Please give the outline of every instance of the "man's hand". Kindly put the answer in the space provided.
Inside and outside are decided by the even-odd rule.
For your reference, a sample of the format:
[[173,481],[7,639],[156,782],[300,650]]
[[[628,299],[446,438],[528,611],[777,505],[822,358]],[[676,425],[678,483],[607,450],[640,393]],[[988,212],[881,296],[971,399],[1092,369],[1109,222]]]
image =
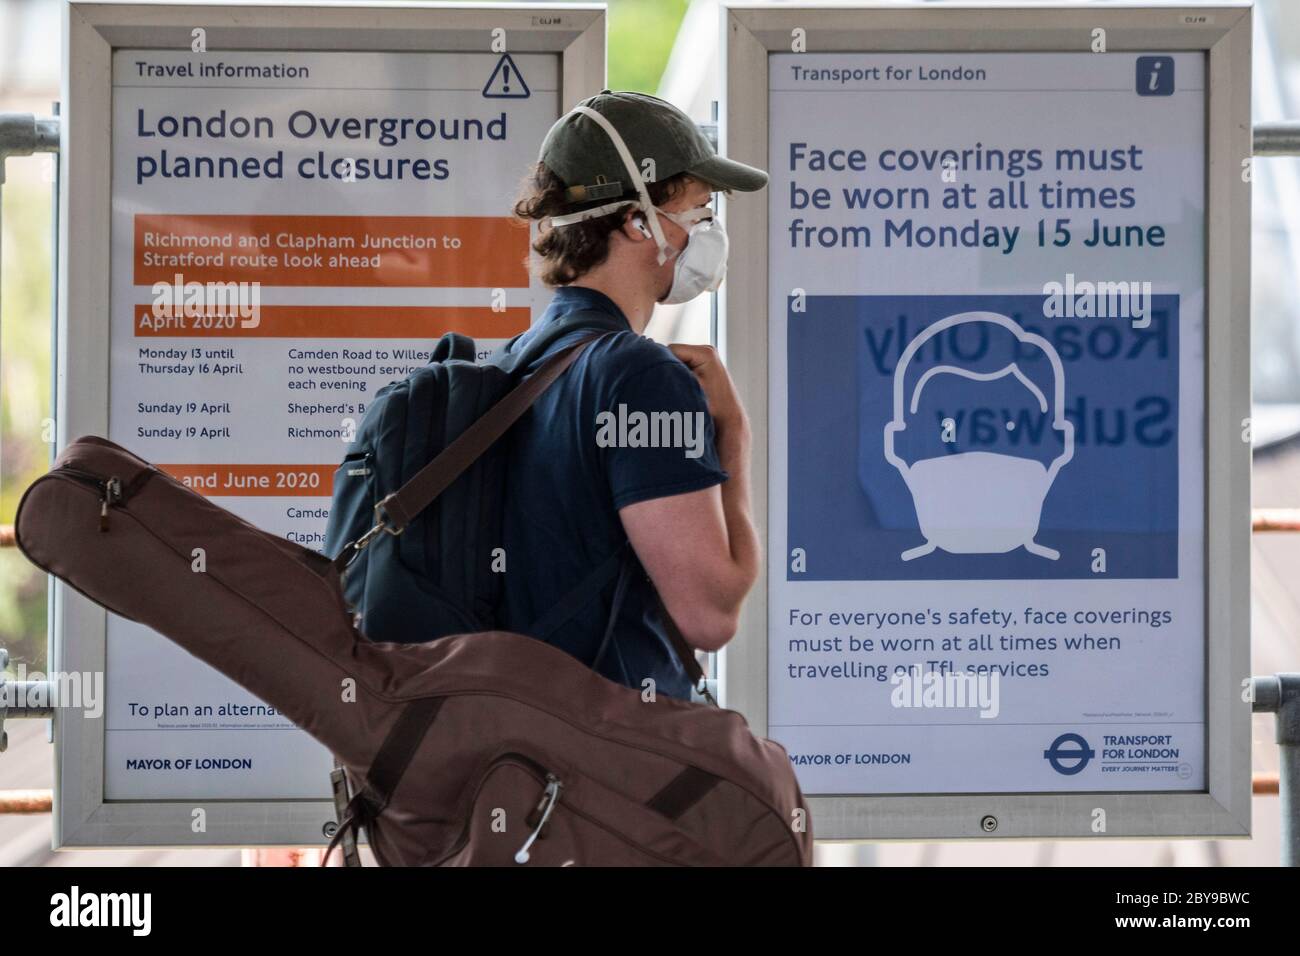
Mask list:
[[703,390],[720,437],[725,432],[748,432],[748,420],[732,380],[714,347],[702,345],[670,344],[669,348],[695,375]]

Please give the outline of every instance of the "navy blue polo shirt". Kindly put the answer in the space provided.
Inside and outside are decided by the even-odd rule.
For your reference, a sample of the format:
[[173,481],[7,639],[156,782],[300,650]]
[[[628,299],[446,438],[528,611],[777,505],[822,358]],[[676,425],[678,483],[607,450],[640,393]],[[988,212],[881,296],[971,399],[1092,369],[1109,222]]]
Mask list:
[[[606,330],[511,430],[503,526],[506,566],[503,625],[510,630],[537,636],[532,625],[627,542],[618,509],[638,502],[700,490],[727,480],[716,452],[713,423],[702,388],[691,371],[664,346],[633,332],[615,303],[599,291],[561,286],[538,324],[506,347],[507,354],[525,348],[532,337],[566,316],[581,327],[592,315],[591,327]],[[632,570],[612,639],[597,671],[615,681],[640,690],[646,677],[654,680],[656,693],[689,700],[691,685],[665,633],[653,585],[633,555]],[[590,666],[596,658],[616,586],[611,579],[601,594],[545,639]],[[638,433],[635,426],[659,412],[659,439],[669,435],[664,414],[678,412],[702,429],[699,438],[685,428],[671,434],[691,441],[686,448],[660,442],[646,428]],[[589,333],[579,328],[558,338],[529,366]]]

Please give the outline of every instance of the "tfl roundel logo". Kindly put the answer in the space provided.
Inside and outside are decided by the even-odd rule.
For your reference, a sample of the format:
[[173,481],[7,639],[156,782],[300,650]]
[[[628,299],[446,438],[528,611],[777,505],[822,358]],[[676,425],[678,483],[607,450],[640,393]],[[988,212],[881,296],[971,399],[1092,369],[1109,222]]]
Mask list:
[[1075,733],[1066,733],[1057,737],[1043,755],[1055,771],[1063,775],[1073,775],[1081,772],[1096,755],[1083,737]]

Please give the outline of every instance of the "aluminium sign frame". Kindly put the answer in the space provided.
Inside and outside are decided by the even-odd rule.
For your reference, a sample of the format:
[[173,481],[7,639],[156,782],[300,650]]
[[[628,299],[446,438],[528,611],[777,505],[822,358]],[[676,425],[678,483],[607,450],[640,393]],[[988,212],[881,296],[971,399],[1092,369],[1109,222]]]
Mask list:
[[[1241,437],[1251,413],[1249,379],[1250,188],[1241,166],[1252,154],[1250,102],[1251,8],[1232,1],[1214,6],[1163,6],[1117,3],[1057,6],[887,5],[821,6],[726,5],[721,12],[722,80],[719,138],[725,156],[769,168],[769,53],[790,52],[793,30],[803,29],[807,50],[819,53],[1087,52],[1092,29],[1105,28],[1108,52],[1190,51],[1206,53],[1205,372],[1205,641],[1206,791],[1159,792],[833,795],[807,797],[818,840],[941,840],[1098,838],[1090,828],[1094,808],[1106,810],[1107,837],[1245,837],[1251,832],[1251,712],[1242,687],[1250,676],[1250,444]],[[727,203],[726,219],[732,242],[728,280],[721,289],[719,345],[757,435],[753,466],[753,503],[761,541],[769,541],[769,204]],[[742,613],[739,634],[720,656],[723,703],[744,713],[756,734],[768,734],[768,554]]]
[[[109,433],[109,315],[102,305],[110,299],[111,153],[112,55],[116,49],[190,50],[192,28],[202,25],[213,49],[378,52],[488,52],[494,28],[507,31],[510,52],[558,55],[561,106],[597,93],[605,78],[605,7],[597,4],[524,4],[359,3],[314,5],[97,3],[70,2],[63,8],[62,129],[60,160],[56,398],[57,441],[60,448],[79,435]],[[327,843],[324,827],[336,818],[330,800],[105,800],[105,717],[91,719],[77,709],[56,709],[53,847],[158,846],[198,847],[305,846]],[[62,583],[53,582],[52,672],[105,672],[107,612]],[[200,803],[206,812],[206,832],[192,832],[192,810]]]

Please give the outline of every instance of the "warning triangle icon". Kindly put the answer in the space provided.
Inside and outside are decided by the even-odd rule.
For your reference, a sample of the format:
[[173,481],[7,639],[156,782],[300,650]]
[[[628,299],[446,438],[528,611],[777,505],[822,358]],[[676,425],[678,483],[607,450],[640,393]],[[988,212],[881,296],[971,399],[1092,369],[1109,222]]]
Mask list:
[[531,95],[529,88],[509,54],[503,54],[482,91],[483,96],[489,98],[527,98]]

